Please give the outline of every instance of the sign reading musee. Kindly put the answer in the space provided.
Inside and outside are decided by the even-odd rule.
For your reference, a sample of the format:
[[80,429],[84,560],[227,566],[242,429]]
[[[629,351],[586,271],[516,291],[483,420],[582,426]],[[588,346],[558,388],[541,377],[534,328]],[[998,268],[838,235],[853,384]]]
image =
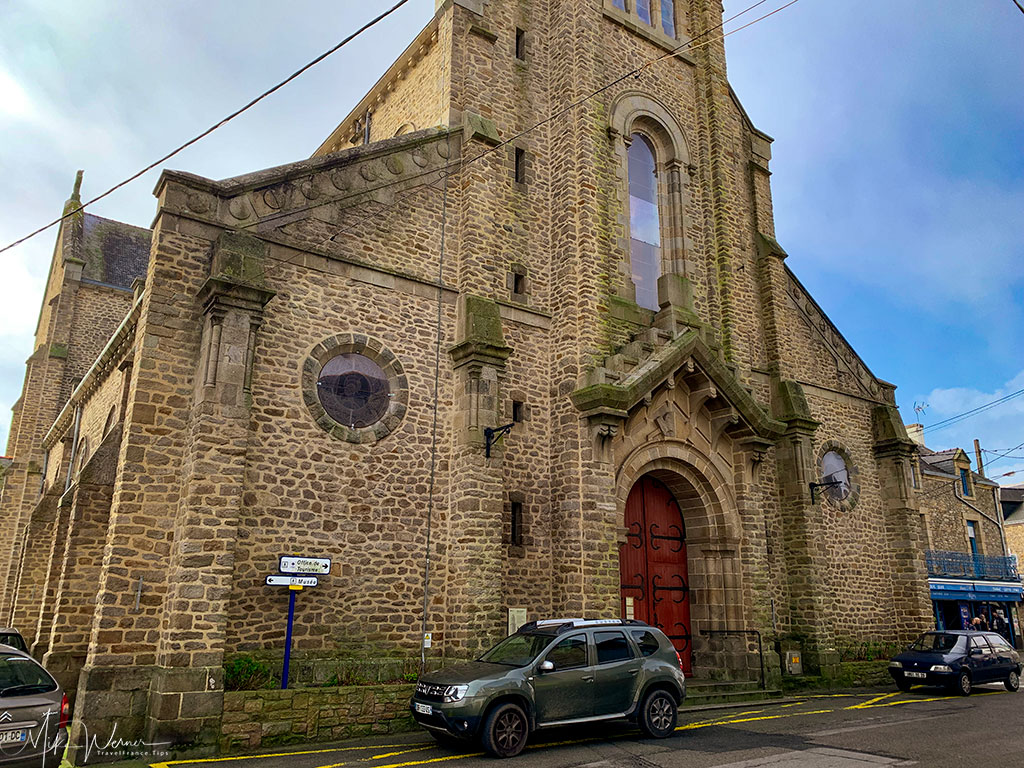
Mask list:
[[329,574],[331,569],[331,559],[327,558],[301,557],[295,556],[280,556],[279,561],[279,572],[284,573],[307,574],[315,574],[322,575]]
[[318,578],[314,576],[267,575],[265,583],[269,586],[280,586],[313,587],[318,586]]

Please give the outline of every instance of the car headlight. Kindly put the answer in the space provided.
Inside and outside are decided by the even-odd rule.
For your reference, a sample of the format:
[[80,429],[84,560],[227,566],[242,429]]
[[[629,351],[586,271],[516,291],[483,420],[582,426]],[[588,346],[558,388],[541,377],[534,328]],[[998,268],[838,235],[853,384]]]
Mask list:
[[464,698],[468,690],[468,685],[452,685],[447,688],[443,696],[443,701],[447,703],[460,701]]
[[896,660],[891,660],[893,661],[890,661],[888,666],[891,668],[902,669],[902,664],[901,662]]
[[953,673],[951,667],[945,664],[937,664],[931,666],[929,671],[933,672],[942,673]]

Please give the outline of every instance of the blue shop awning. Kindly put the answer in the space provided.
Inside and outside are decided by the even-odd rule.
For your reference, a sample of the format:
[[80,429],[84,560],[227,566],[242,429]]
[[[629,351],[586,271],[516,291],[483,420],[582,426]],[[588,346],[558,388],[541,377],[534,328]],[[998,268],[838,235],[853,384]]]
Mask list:
[[954,600],[1004,602],[1020,602],[1024,596],[1024,585],[1018,582],[1003,582],[929,579],[931,599],[936,600]]

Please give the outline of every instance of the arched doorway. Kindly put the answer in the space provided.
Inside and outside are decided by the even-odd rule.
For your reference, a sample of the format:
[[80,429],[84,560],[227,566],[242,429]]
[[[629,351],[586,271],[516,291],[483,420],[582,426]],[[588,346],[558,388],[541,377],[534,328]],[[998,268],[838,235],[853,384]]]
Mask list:
[[685,528],[681,510],[674,496],[664,484],[649,475],[643,475],[632,488],[627,499],[625,516],[626,540],[620,549],[621,611],[624,618],[641,620],[659,628],[670,638],[681,656],[684,672],[692,673],[692,658],[690,597]]

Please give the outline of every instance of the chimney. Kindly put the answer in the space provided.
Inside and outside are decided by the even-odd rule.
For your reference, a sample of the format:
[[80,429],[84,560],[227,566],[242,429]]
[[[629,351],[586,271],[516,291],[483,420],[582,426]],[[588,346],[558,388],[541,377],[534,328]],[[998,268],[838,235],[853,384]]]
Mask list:
[[923,433],[923,425],[918,423],[906,425],[907,433],[910,439],[918,445],[924,447],[925,445]]
[[979,441],[978,439],[974,439],[974,445],[977,469],[977,473],[983,477],[985,477],[984,470],[984,466],[982,456],[982,452]]

